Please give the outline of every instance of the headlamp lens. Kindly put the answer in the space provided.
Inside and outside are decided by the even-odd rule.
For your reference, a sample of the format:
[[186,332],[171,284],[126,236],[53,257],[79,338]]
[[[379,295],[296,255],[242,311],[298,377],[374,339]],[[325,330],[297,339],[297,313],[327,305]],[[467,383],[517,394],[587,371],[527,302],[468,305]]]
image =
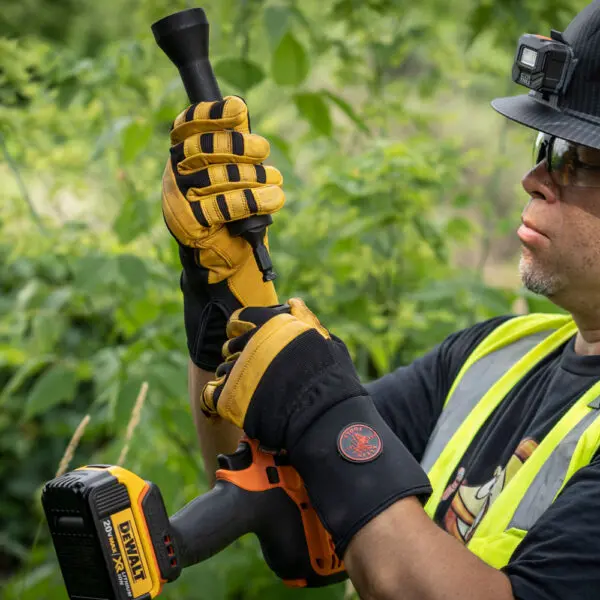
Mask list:
[[537,62],[538,52],[528,47],[524,47],[521,54],[520,62],[525,66],[531,69],[535,68]]
[[534,145],[534,164],[537,165],[543,161],[547,162],[547,168],[555,184],[562,186],[566,186],[600,188],[600,150],[576,144],[563,139],[540,132],[537,136]]

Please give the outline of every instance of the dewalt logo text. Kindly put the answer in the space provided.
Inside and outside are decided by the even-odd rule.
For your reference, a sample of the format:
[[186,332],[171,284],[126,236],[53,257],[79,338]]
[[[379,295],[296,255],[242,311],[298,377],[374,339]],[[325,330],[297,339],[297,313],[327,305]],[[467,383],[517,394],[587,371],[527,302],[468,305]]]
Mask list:
[[118,525],[118,529],[127,560],[133,579],[138,582],[145,580],[147,576],[144,569],[135,535],[132,529],[131,521],[127,520]]
[[[132,508],[127,508],[110,516],[119,552],[120,564],[114,566],[120,584],[125,590],[128,598],[138,598],[153,591],[155,592],[148,597],[154,597],[160,591],[160,585],[156,585],[156,581],[149,558],[144,554],[145,548]],[[123,568],[120,572],[119,567]]]

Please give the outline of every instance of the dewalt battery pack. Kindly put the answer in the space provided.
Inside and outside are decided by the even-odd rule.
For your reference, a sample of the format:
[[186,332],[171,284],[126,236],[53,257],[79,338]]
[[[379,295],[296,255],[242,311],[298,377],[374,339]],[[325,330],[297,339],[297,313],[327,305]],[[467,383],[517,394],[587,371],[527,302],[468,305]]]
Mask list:
[[165,582],[176,579],[181,571],[176,542],[170,528],[169,520],[160,491],[157,486],[120,467],[92,464],[54,479],[45,485],[42,496],[42,502],[58,559],[69,596],[73,600],[148,600],[157,596]]

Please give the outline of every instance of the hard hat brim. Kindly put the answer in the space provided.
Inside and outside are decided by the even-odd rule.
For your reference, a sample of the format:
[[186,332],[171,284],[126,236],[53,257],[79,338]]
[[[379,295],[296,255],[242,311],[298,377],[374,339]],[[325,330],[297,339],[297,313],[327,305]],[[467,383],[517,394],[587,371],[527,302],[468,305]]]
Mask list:
[[492,101],[492,107],[498,112],[509,119],[532,129],[556,136],[574,143],[600,149],[600,118],[597,124],[544,104],[529,95],[522,95],[511,97],[499,98]]

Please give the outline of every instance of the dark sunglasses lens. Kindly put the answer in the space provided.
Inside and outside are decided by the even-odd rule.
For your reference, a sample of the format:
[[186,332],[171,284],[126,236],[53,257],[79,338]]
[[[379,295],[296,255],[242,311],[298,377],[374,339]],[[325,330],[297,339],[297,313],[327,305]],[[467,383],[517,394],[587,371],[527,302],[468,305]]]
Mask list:
[[600,188],[600,150],[586,147],[540,132],[536,138],[533,150],[533,161],[535,166],[546,160],[548,170],[554,183],[563,186],[570,186]]
[[550,151],[549,162],[551,166],[550,171],[555,182],[562,186],[566,186],[573,185],[577,186],[581,185],[579,175],[581,170],[579,161],[577,159],[577,145],[559,138],[554,138]]

